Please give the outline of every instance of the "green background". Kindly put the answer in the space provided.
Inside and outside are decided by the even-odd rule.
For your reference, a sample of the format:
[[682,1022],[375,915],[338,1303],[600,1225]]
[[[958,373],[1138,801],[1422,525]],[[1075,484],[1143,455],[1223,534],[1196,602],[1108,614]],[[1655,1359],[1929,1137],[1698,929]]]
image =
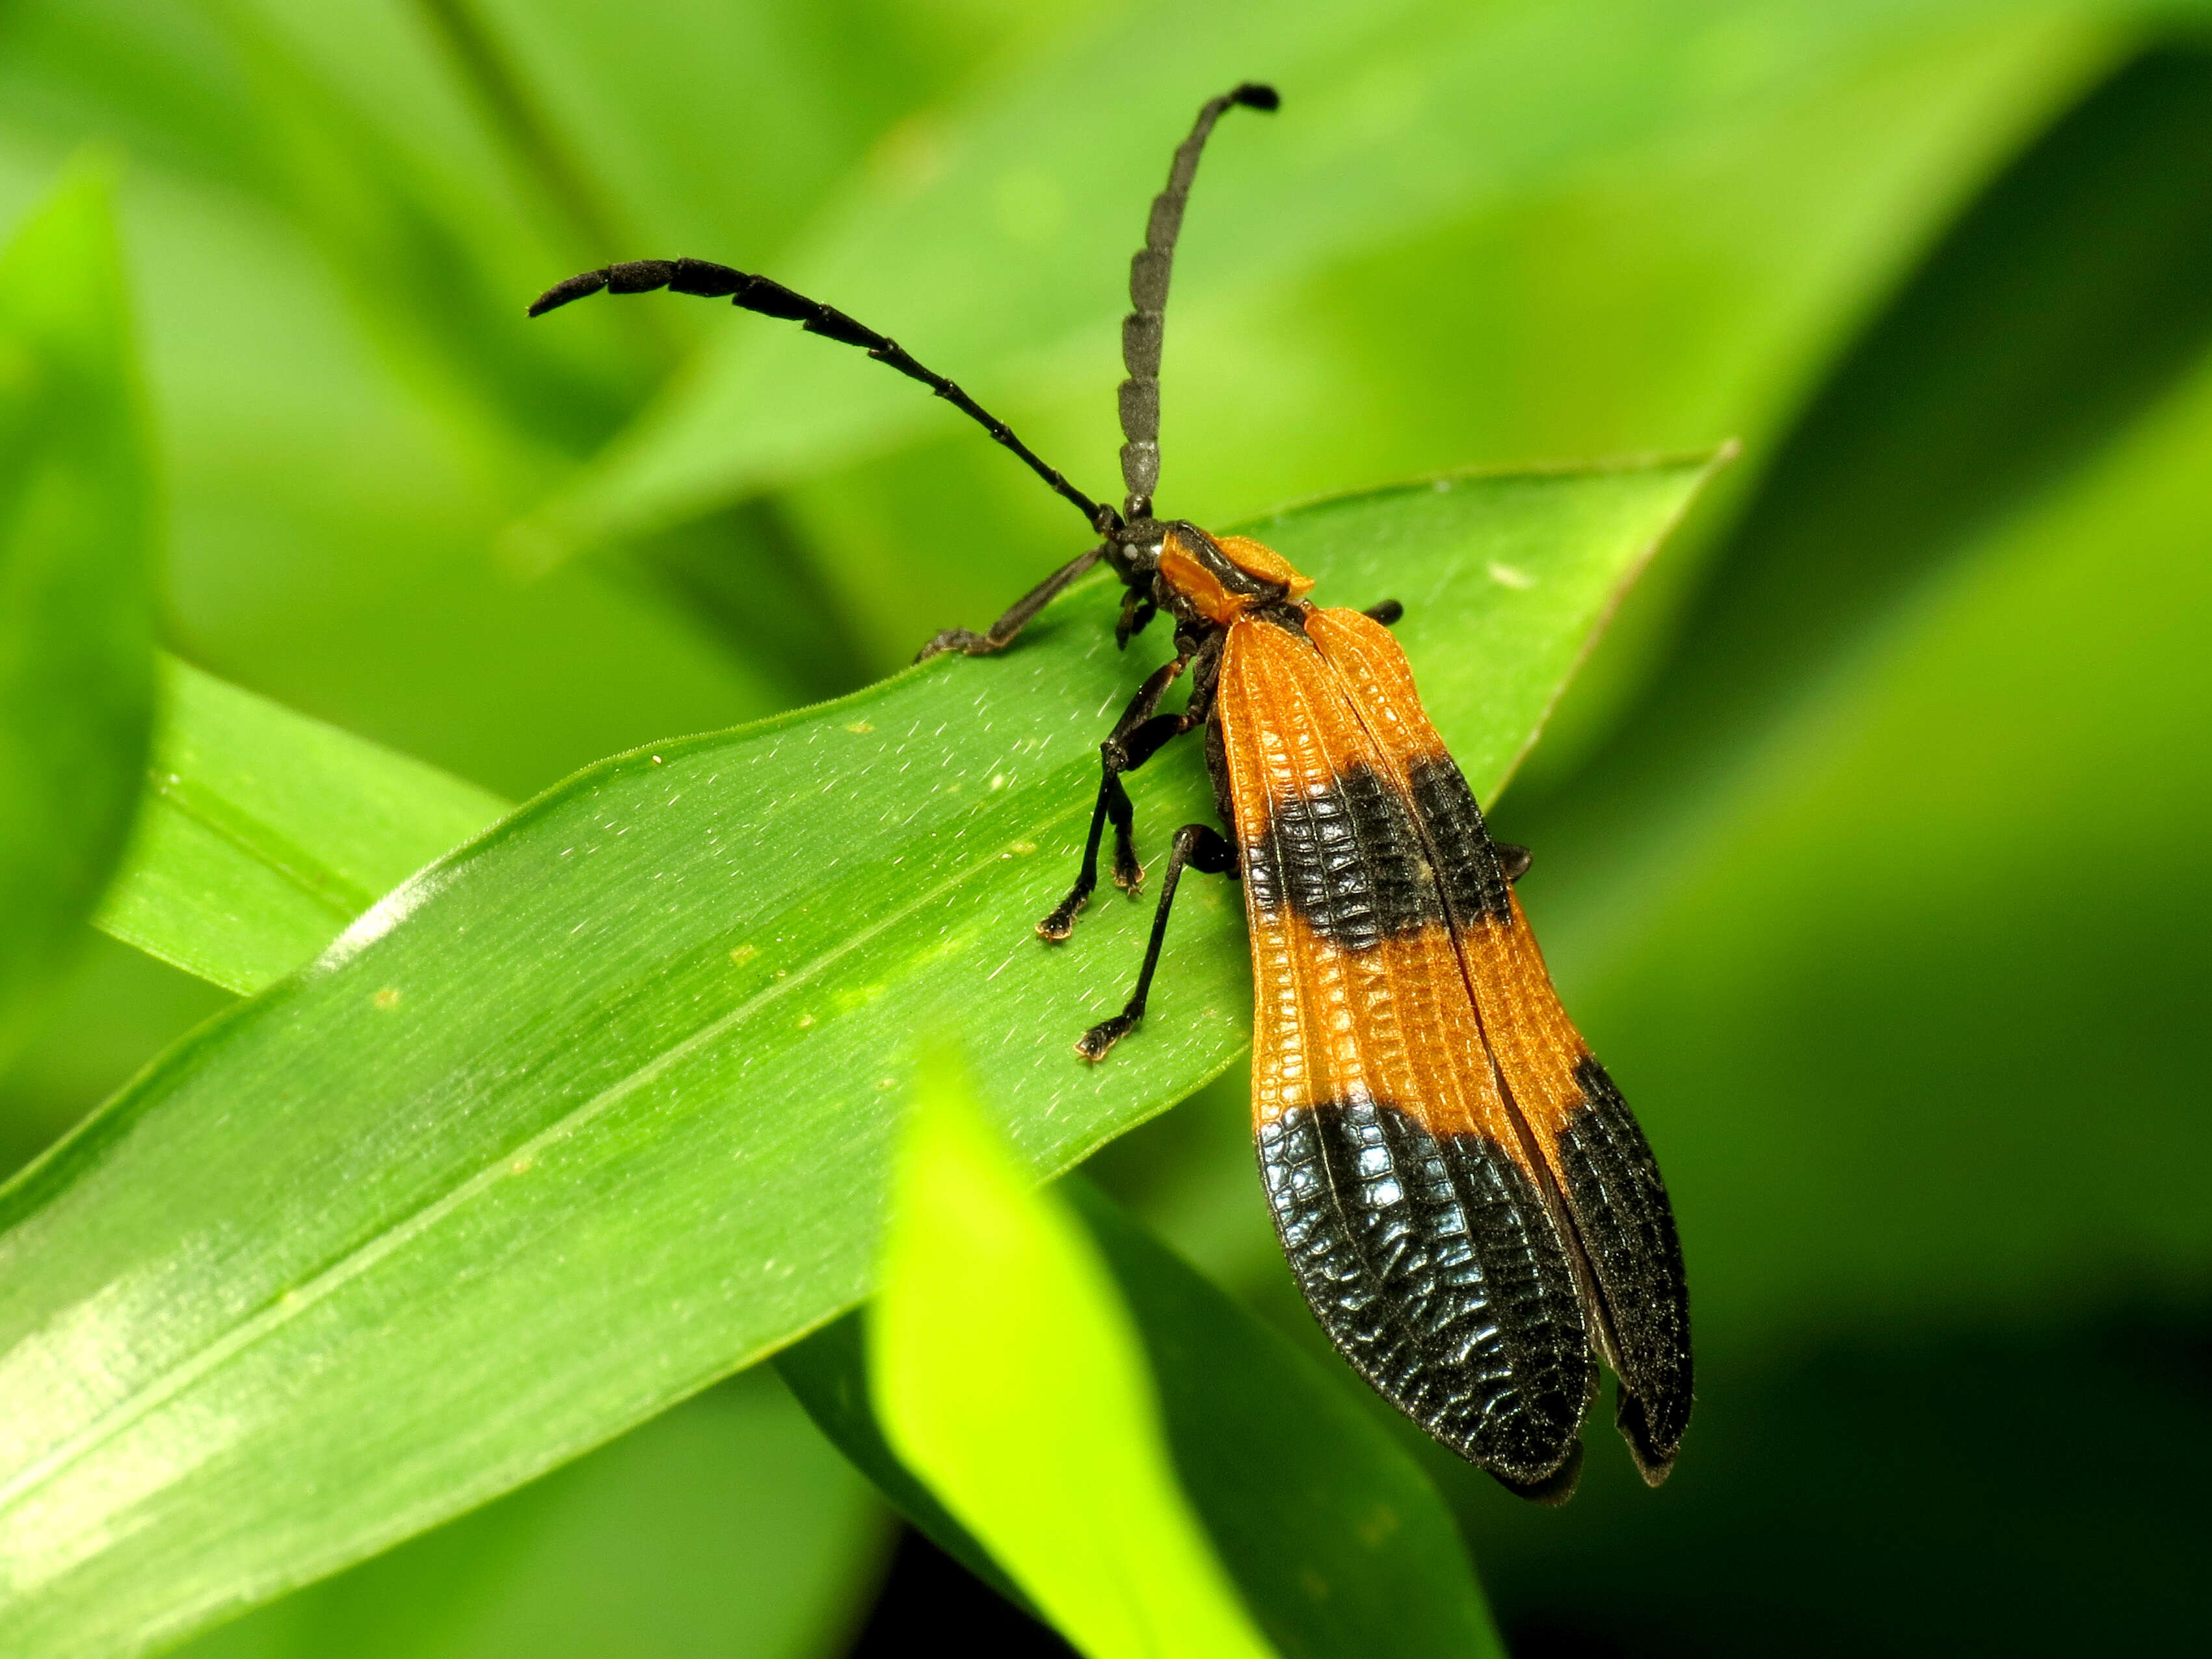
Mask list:
[[[1676,1194],[1697,1304],[1701,1401],[1676,1476],[1650,1494],[1607,1445],[1571,1507],[1536,1512],[1437,1460],[1510,1644],[1525,1653],[2102,1649],[2168,1639],[2200,1624],[2212,1159],[2200,1066],[2212,932],[2212,34],[2187,6],[1696,3],[1186,7],[1013,4],[134,3],[21,0],[0,9],[0,219],[16,223],[89,143],[112,167],[161,501],[164,642],[204,668],[517,799],[615,750],[766,714],[863,684],[946,622],[979,623],[1068,549],[1065,510],[980,439],[854,356],[689,301],[605,302],[526,326],[520,303],[556,276],[615,257],[696,253],[817,289],[957,377],[1096,493],[1110,476],[1114,323],[1143,207],[1196,100],[1246,76],[1277,82],[1284,112],[1225,126],[1194,203],[1169,337],[1164,504],[1212,522],[1437,469],[1747,446],[1638,591],[1495,816],[1538,860],[1523,894],[1571,1007],[1638,1108]],[[210,1652],[390,1651],[833,1653],[864,1613],[884,1542],[870,1500],[773,1382],[749,1375],[503,1502],[204,1639]],[[0,1084],[0,1161],[21,1164],[226,996],[87,929],[37,1036]],[[1302,1339],[1306,1327],[1263,1219],[1233,1076],[1107,1149],[1092,1170],[1216,1276]],[[580,1582],[597,1621],[530,1622]]]

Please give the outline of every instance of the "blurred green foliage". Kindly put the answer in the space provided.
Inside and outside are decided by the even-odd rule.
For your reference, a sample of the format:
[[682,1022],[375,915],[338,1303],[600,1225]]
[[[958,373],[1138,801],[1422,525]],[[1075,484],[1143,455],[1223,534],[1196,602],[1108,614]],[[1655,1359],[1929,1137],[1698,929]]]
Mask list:
[[[520,304],[552,278],[613,257],[690,252],[812,283],[960,380],[1092,489],[1109,475],[1115,290],[1168,147],[1199,96],[1249,75],[1280,82],[1283,114],[1224,131],[1194,203],[1169,344],[1166,500],[1212,520],[1432,469],[1747,441],[1747,464],[1631,603],[1498,816],[1538,857],[1525,893],[1570,1004],[1635,1103],[1670,1175],[1694,1278],[1704,1387],[1677,1476],[1650,1494],[1602,1456],[1572,1507],[1534,1514],[1440,1462],[1511,1644],[1522,1653],[2062,1650],[2166,1644],[2194,1627],[2212,1290],[2205,1090],[2193,1050],[2209,1015],[2211,540],[2212,49],[2196,6],[1694,0],[1467,5],[720,4],[17,0],[0,9],[0,221],[16,225],[87,140],[122,152],[121,235],[159,447],[170,647],[248,688],[518,798],[606,753],[850,689],[944,623],[982,621],[1069,546],[1063,510],[976,438],[854,356],[686,301],[611,303],[526,327]],[[208,1640],[307,1652],[605,1651],[590,1617],[529,1622],[577,1586],[576,1557],[633,1563],[572,1605],[636,1606],[655,1560],[572,1541],[647,1534],[564,1492],[635,1479],[628,1513],[685,1514],[645,1436],[683,1436],[713,1395],[543,1483]],[[729,1560],[815,1526],[811,1566],[743,1582],[665,1651],[832,1652],[852,1628],[875,1546],[842,1469],[783,1404],[760,1412],[757,1514],[730,1500]],[[220,999],[88,932],[42,1038],[0,1084],[0,1155],[25,1158]],[[1267,1235],[1233,1080],[1209,1088],[1096,1160],[1109,1183],[1295,1336],[1308,1333]],[[434,1630],[313,1610],[430,1601],[440,1574],[476,1599]]]
[[94,167],[79,167],[0,250],[0,1066],[15,1056],[52,1000],[71,947],[108,884],[129,834],[145,769],[153,712],[154,531],[149,465],[131,328],[106,178]]

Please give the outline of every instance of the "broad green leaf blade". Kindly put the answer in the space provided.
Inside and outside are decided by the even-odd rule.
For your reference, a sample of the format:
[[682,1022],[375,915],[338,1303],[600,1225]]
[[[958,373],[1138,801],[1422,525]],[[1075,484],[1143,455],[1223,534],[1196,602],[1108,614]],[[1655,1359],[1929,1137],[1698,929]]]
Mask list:
[[1258,1659],[1269,1652],[1182,1492],[1168,1449],[1142,1342],[1106,1266],[1079,1220],[1054,1194],[1033,1189],[1028,1172],[992,1126],[953,1061],[927,1064],[896,1164],[878,1291],[869,1312],[870,1399],[890,1444],[1070,1640],[1092,1659]]
[[[1285,1656],[1358,1659],[1452,1659],[1503,1651],[1450,1513],[1424,1472],[1357,1398],[1358,1380],[1340,1367],[1324,1368],[1265,1327],[1125,1213],[1090,1182],[1073,1176],[1060,1183],[1104,1257],[1143,1338],[1180,1478],[1225,1566],[1269,1641]],[[775,1364],[819,1424],[933,1540],[965,1562],[983,1557],[981,1549],[893,1457],[867,1405],[860,1317],[854,1314],[783,1352]]]
[[[1146,916],[1137,904],[1099,904],[1067,947],[1043,947],[1030,930],[1068,882],[1095,786],[1098,735],[1166,642],[1117,654],[1103,581],[1073,592],[1004,658],[936,662],[824,708],[614,758],[577,775],[378,902],[319,961],[184,1042],[0,1195],[0,1607],[23,1653],[125,1650],[325,1572],[528,1478],[815,1327],[866,1293],[880,1218],[885,1151],[915,1032],[938,1032],[975,1055],[986,1101],[1036,1170],[1058,1171],[1220,1070],[1245,1042],[1244,953],[1234,890],[1189,884],[1145,1030],[1099,1068],[1073,1059],[1073,1036],[1125,996]],[[1710,464],[1686,460],[1598,471],[1443,480],[1321,505],[1255,526],[1320,580],[1322,599],[1405,599],[1407,645],[1477,789],[1492,792],[1625,580],[1695,492]],[[1187,750],[1134,780],[1144,846],[1207,809],[1199,758]]]
[[605,1447],[468,1516],[209,1633],[180,1650],[180,1659],[817,1659],[853,1628],[879,1567],[884,1532],[880,1506],[770,1376],[757,1370],[701,1395]]
[[153,526],[129,313],[106,176],[80,164],[0,252],[0,1065],[13,1056],[35,1021],[72,937],[91,913],[123,849],[136,805],[152,716]]
[[163,709],[136,841],[95,921],[106,932],[158,957],[236,992],[255,992],[308,963],[349,922],[415,871],[485,828],[509,809],[498,798],[437,769],[262,699],[172,659],[162,665]]

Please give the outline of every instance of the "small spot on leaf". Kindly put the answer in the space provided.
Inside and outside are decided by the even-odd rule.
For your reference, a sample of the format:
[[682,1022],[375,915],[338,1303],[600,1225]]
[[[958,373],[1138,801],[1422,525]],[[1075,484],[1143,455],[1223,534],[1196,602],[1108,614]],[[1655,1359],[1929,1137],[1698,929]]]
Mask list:
[[1385,1504],[1379,1505],[1358,1524],[1358,1530],[1363,1541],[1371,1548],[1379,1548],[1401,1528],[1401,1519],[1395,1509]]
[[402,1000],[402,993],[395,988],[383,988],[374,993],[373,1004],[380,1010],[388,1011],[397,1006]]

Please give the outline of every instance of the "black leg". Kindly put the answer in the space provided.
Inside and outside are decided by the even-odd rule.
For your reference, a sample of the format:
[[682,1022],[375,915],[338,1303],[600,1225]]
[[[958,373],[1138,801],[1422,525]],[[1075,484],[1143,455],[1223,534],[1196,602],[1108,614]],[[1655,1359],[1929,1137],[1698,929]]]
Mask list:
[[984,635],[957,628],[940,631],[920,650],[915,659],[917,663],[947,651],[957,651],[971,656],[988,654],[1005,648],[1048,603],[1103,557],[1105,549],[1096,546],[1056,570],[1010,607]]
[[1498,842],[1493,845],[1504,878],[1509,884],[1516,883],[1527,873],[1533,862],[1533,855],[1527,847],[1513,843]]
[[1155,711],[1170,684],[1182,672],[1189,659],[1182,656],[1163,665],[1146,680],[1101,747],[1102,776],[1077,882],[1057,907],[1036,926],[1037,933],[1049,941],[1065,940],[1097,884],[1098,856],[1104,826],[1110,819],[1115,830],[1115,883],[1133,894],[1141,883],[1143,871],[1135,856],[1133,838],[1133,805],[1120,780],[1121,774],[1137,769],[1167,742],[1193,724],[1188,715],[1160,715]]
[[1161,951],[1179,878],[1185,866],[1204,874],[1235,874],[1238,871],[1236,850],[1214,828],[1193,823],[1182,827],[1175,836],[1148,944],[1134,992],[1121,1013],[1089,1029],[1075,1045],[1077,1053],[1088,1062],[1098,1061],[1141,1020]]
[[1125,649],[1130,638],[1142,632],[1158,615],[1157,607],[1151,597],[1133,586],[1125,591],[1115,632],[1117,647]]
[[1394,625],[1404,615],[1404,607],[1398,600],[1383,600],[1366,609],[1363,614],[1387,627]]
[[1115,886],[1134,896],[1139,890],[1145,872],[1134,850],[1133,805],[1118,777],[1143,765],[1168,742],[1190,730],[1203,719],[1186,714],[1153,714],[1121,743],[1119,753],[1110,762],[1116,777],[1109,800],[1109,814],[1116,831],[1113,878]]

